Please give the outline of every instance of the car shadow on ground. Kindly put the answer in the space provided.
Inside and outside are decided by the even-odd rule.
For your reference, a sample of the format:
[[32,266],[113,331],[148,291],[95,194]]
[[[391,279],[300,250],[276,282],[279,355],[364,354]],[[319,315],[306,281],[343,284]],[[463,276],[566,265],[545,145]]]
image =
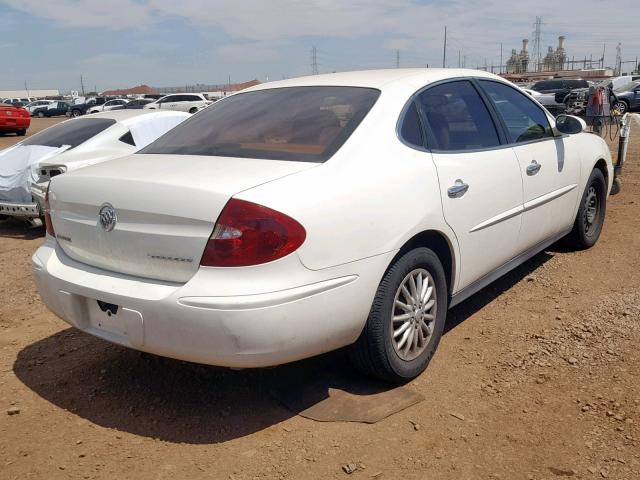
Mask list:
[[[276,388],[316,380],[319,376],[328,380],[310,400],[319,402],[327,398],[329,388],[337,387],[355,395],[375,394],[392,388],[354,374],[348,363],[344,349],[314,358],[270,369],[252,369],[236,371],[167,359],[122,348],[74,329],[69,328],[29,345],[19,352],[13,367],[14,374],[29,388],[46,400],[95,424],[134,434],[170,442],[205,444],[222,442],[248,435],[284,421],[297,413],[282,406],[270,393]],[[551,258],[550,254],[543,252],[450,311],[446,334]]]
[[43,226],[34,226],[25,221],[10,218],[6,219],[0,220],[0,237],[30,240],[45,236],[45,230]]

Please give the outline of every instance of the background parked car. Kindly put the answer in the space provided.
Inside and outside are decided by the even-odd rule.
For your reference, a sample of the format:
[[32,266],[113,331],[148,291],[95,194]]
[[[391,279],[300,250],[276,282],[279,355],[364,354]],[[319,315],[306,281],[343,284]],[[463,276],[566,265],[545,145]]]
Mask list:
[[565,105],[567,97],[572,91],[579,89],[589,89],[589,82],[583,79],[552,79],[550,80],[545,80],[537,82],[531,87],[531,89],[544,94],[554,94],[555,98],[554,104],[559,105]]
[[199,110],[211,104],[212,102],[208,100],[201,94],[172,94],[161,98],[143,107],[146,109],[163,109],[183,111],[191,113],[195,113]]
[[96,113],[104,111],[108,111],[116,109],[120,109],[125,106],[129,101],[128,99],[114,99],[106,101],[103,105],[97,105],[93,106],[88,109],[88,113]]
[[635,80],[619,87],[613,91],[615,97],[612,103],[612,107],[623,114],[630,111],[640,109],[640,80]]
[[0,165],[5,168],[4,175],[0,174],[0,215],[19,217],[30,221],[42,216],[42,205],[49,181],[53,177],[89,165],[109,160],[135,152],[191,116],[183,112],[162,112],[118,111],[101,113],[62,122],[35,134],[13,147],[0,151]]
[[34,101],[34,99],[30,97],[25,97],[27,98],[6,98],[2,100],[2,103],[13,105],[21,106],[21,107],[26,105]]
[[105,97],[96,97],[88,99],[86,102],[80,103],[75,103],[71,105],[67,116],[76,117],[86,114],[88,110],[97,105],[102,105],[108,101],[109,99]]
[[25,109],[21,107],[9,104],[0,103],[0,133],[15,133],[19,136],[24,136],[30,124],[30,119],[29,112]]
[[57,101],[46,105],[35,108],[31,111],[31,116],[42,118],[47,117],[59,116],[64,115],[68,112],[70,107],[69,103],[62,101]]
[[554,94],[544,94],[536,91],[529,88],[522,88],[522,90],[533,98],[546,108],[547,110],[555,116],[565,113],[566,109],[565,103],[557,103]]
[[31,102],[24,106],[24,108],[28,110],[30,114],[36,109],[40,107],[46,106],[50,104],[55,103],[55,100],[38,100]]
[[130,101],[124,105],[111,109],[113,110],[128,109],[126,110],[135,109],[133,110],[139,109],[143,109],[145,105],[152,103],[155,100],[151,99],[141,98],[143,99],[135,99]]

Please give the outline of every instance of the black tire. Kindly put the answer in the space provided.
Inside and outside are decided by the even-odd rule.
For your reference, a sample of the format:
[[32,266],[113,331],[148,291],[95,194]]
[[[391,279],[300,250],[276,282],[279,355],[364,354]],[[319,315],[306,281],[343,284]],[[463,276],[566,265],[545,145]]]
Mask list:
[[198,110],[197,107],[192,107],[189,111],[190,114],[193,114],[197,113]]
[[26,134],[26,129],[19,129],[21,130],[17,130],[16,133],[19,136],[25,136]]
[[612,107],[614,110],[618,110],[621,114],[627,113],[629,110],[629,105],[623,100],[616,100],[613,105]]
[[82,115],[82,113],[81,111],[77,109],[73,109],[71,112],[71,117],[78,117]]
[[[425,370],[434,354],[440,340],[445,325],[448,297],[446,278],[441,262],[435,253],[427,248],[416,248],[406,253],[395,261],[386,272],[378,288],[365,326],[359,338],[350,350],[350,357],[354,366],[364,374],[394,383],[404,383],[416,377]],[[431,333],[421,353],[411,360],[402,359],[392,341],[392,317],[394,313],[396,295],[407,276],[417,269],[425,269],[431,277],[435,288],[436,311]]]
[[603,174],[598,168],[594,168],[590,176],[580,201],[580,206],[571,232],[568,237],[569,242],[571,246],[577,249],[586,249],[591,247],[597,243],[603,227],[606,212],[607,184]]
[[38,111],[36,114],[37,117],[39,118],[43,118],[45,117],[45,113],[42,111]]

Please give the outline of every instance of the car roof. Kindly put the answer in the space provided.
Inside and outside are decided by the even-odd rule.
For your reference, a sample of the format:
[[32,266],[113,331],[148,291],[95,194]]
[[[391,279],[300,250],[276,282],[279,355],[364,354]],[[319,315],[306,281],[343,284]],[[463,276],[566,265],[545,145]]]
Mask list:
[[185,112],[175,111],[169,111],[129,110],[123,109],[125,110],[113,110],[105,112],[100,112],[80,117],[73,120],[79,120],[95,118],[113,119],[117,122],[129,125],[138,121],[143,117],[146,120],[155,117],[161,118],[162,117],[179,116],[190,117],[191,115]]
[[408,68],[406,69],[386,69],[343,72],[301,77],[265,83],[248,88],[243,92],[275,88],[279,88],[299,86],[347,86],[375,88],[381,90],[394,86],[405,85],[412,88],[418,85],[424,85],[449,78],[470,77],[482,77],[499,79],[504,81],[501,77],[484,71],[467,69],[419,68]]

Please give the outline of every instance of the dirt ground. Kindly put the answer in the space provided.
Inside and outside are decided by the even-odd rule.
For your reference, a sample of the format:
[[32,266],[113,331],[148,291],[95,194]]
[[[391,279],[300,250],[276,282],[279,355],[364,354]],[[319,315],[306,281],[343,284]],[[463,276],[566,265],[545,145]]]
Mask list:
[[[620,195],[609,199],[604,231],[596,248],[576,253],[555,245],[450,312],[448,328],[429,370],[407,386],[425,395],[426,400],[376,424],[319,423],[298,416],[281,406],[269,393],[276,381],[295,381],[319,371],[344,368],[342,352],[275,369],[235,371],[189,364],[145,355],[114,346],[68,327],[41,304],[30,275],[30,256],[42,241],[42,231],[11,222],[0,223],[0,479],[125,478],[148,479],[368,479],[552,479],[566,477],[585,479],[640,479],[640,214],[640,129],[636,126]],[[34,120],[30,133],[57,120]],[[0,137],[0,147],[14,143],[16,137]],[[349,464],[356,471],[348,475],[342,467]]]

